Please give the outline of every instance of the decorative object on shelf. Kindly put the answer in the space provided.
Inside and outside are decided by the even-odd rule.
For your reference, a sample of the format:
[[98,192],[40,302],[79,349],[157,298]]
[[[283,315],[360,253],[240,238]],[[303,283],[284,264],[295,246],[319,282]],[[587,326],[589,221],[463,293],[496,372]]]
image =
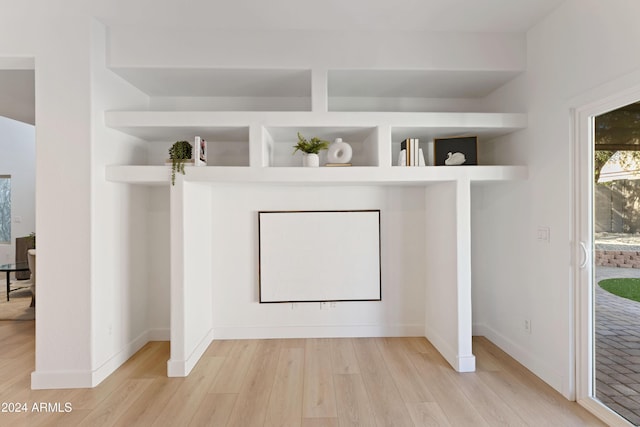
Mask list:
[[332,165],[338,165],[349,164],[352,157],[352,147],[347,143],[342,140],[342,138],[336,138],[334,142],[329,145],[327,153],[327,166]]
[[401,142],[401,148],[398,159],[398,166],[426,166],[423,150],[419,147],[419,138],[408,138]]
[[471,137],[439,138],[434,140],[434,157],[436,166],[446,165],[450,166],[459,165],[477,165],[477,137]]
[[295,149],[293,153],[294,154],[299,150],[303,152],[303,166],[310,167],[319,167],[319,158],[318,153],[322,150],[328,149],[330,142],[314,137],[309,140],[305,139],[299,132],[297,133],[298,139],[298,143],[294,147]]
[[303,153],[303,166],[306,167],[319,167],[319,155],[316,153]]
[[201,136],[196,136],[194,140],[194,147],[198,153],[194,156],[195,166],[206,166],[207,162],[207,143],[205,139],[200,137]]
[[445,160],[445,165],[461,165],[465,163],[466,159],[464,154],[460,152],[456,152],[456,153],[449,152],[446,159]]
[[402,149],[401,149],[399,153],[397,164],[399,166],[407,166],[406,161],[406,150]]
[[191,144],[187,141],[178,141],[173,144],[169,150],[169,154],[172,164],[172,170],[171,179],[172,185],[175,185],[175,176],[176,172],[181,172],[184,176],[185,172],[184,168],[186,161],[191,160],[193,151]]
[[426,164],[423,149],[421,148],[419,148],[418,159],[418,166],[426,166]]

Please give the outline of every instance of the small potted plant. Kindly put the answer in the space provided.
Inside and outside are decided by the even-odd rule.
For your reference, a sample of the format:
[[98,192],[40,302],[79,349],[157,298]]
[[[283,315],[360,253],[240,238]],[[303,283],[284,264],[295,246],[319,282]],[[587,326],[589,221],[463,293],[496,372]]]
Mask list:
[[28,249],[35,249],[36,245],[36,234],[35,232],[31,232],[28,236],[26,236],[27,241],[26,239]]
[[329,141],[322,140],[316,137],[314,137],[309,140],[305,139],[298,131],[298,143],[294,147],[295,149],[293,153],[294,154],[299,150],[303,152],[303,166],[312,167],[319,167],[319,158],[318,153],[322,150],[326,150],[329,146]]
[[172,173],[171,177],[172,185],[175,185],[175,178],[176,172],[181,172],[184,176],[185,172],[184,167],[186,161],[192,159],[192,148],[191,144],[187,141],[177,141],[171,146],[169,150],[169,154],[172,165]]

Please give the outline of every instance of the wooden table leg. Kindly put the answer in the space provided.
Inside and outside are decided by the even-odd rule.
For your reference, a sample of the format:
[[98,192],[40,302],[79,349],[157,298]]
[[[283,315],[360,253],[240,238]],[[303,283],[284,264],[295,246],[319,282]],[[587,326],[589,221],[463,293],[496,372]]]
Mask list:
[[10,283],[10,273],[8,270],[6,273],[6,285],[7,301],[9,301]]

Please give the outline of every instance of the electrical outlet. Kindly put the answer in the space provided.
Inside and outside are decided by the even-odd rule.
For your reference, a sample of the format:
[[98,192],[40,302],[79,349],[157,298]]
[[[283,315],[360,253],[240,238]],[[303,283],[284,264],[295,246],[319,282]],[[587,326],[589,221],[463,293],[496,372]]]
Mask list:
[[550,228],[546,226],[539,226],[537,230],[537,240],[541,242],[544,242],[549,243],[550,241]]
[[524,322],[524,329],[527,333],[531,334],[531,320],[527,319],[525,319]]
[[332,301],[323,301],[325,302],[320,302],[320,310],[330,310],[335,308],[336,306],[336,302]]

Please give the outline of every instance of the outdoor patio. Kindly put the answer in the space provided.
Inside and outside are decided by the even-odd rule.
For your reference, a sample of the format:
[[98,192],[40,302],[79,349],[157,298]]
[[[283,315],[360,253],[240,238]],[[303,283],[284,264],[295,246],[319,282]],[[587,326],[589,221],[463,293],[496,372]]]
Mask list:
[[[611,294],[596,285],[595,296],[596,358],[596,397],[609,407],[623,416],[636,425],[640,425],[640,303]],[[622,268],[597,266],[596,271],[596,283],[603,279],[610,278],[625,278],[629,277],[640,278],[640,269],[634,268]]]

